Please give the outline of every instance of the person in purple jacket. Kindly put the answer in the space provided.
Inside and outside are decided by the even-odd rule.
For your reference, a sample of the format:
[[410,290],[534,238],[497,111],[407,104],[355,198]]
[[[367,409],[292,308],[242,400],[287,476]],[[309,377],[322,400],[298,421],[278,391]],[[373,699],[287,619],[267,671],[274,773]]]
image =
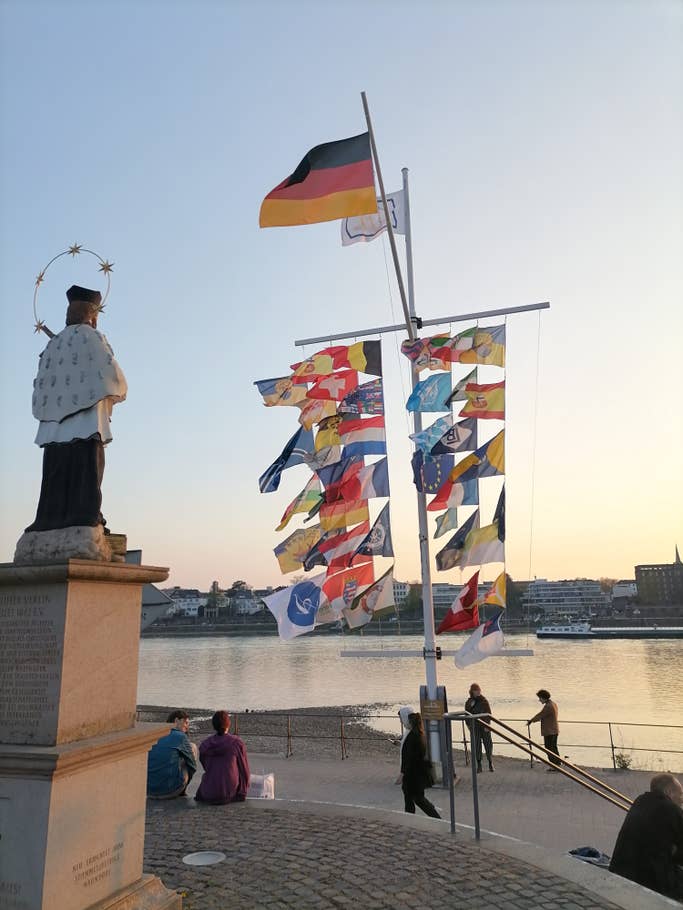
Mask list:
[[250,774],[245,745],[240,738],[229,733],[230,717],[227,711],[219,710],[212,716],[212,724],[217,733],[201,742],[199,749],[200,760],[204,773],[195,798],[198,801],[220,805],[238,801],[244,801],[249,786]]

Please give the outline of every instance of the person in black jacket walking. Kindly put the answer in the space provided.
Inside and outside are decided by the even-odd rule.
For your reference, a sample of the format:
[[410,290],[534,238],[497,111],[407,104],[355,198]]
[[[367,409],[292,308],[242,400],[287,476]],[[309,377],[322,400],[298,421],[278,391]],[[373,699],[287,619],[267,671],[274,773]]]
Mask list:
[[[471,728],[472,723],[476,723],[474,740],[476,753],[477,771],[482,772],[482,744],[485,751],[490,773],[495,770],[493,763],[493,748],[491,732],[478,721],[467,721],[468,728]],[[483,696],[480,686],[476,683],[472,683],[469,690],[469,697],[464,706],[466,712],[476,715],[481,714],[491,715],[491,708],[487,699]]]
[[433,785],[430,767],[427,757],[426,740],[421,716],[418,712],[409,715],[410,730],[403,743],[401,753],[402,788],[404,796],[405,812],[414,814],[416,805],[427,815],[434,818],[442,818],[435,807],[424,795],[425,787]]

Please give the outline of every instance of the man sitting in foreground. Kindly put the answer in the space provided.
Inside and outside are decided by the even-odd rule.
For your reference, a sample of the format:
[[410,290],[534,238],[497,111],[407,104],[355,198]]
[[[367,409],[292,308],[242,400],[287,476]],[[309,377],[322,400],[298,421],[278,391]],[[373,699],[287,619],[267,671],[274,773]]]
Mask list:
[[190,742],[187,733],[189,726],[189,715],[181,710],[175,710],[167,717],[167,723],[173,724],[172,729],[151,748],[148,755],[147,796],[151,798],[160,799],[174,798],[184,794],[188,784],[197,769],[198,751],[196,745]]
[[609,869],[613,872],[671,898],[683,898],[683,802],[683,786],[672,774],[663,773],[654,776],[650,783],[650,791],[639,795],[628,812],[618,836]]

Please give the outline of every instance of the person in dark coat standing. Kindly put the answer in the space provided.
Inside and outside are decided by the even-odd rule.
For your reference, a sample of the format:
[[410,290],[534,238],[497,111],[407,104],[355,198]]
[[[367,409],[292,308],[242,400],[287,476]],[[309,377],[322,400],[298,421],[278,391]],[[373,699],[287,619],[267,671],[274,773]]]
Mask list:
[[[490,773],[495,770],[492,759],[493,749],[491,731],[485,728],[481,723],[476,721],[474,742],[476,753],[477,771],[482,772],[482,744],[486,755]],[[484,697],[478,684],[474,683],[469,688],[469,697],[464,705],[465,711],[471,714],[482,714],[491,715],[491,708],[488,700]],[[467,721],[468,726],[471,730],[472,721]]]
[[683,786],[672,774],[657,774],[651,779],[649,791],[638,796],[629,810],[618,835],[609,869],[613,872],[668,897],[681,900],[683,896]]
[[203,741],[199,748],[200,761],[204,769],[204,774],[195,797],[197,801],[220,805],[245,800],[249,785],[250,773],[246,751],[243,741],[238,737],[229,733],[230,717],[225,710],[214,712],[212,723],[216,733]]
[[[557,705],[551,699],[550,693],[546,689],[541,689],[535,694],[544,707],[527,722],[527,727],[539,720],[545,748],[550,754],[546,756],[553,765],[561,765],[558,749],[558,737],[559,733],[558,710]],[[546,771],[557,771],[556,767],[549,767]]]
[[432,785],[432,779],[427,754],[425,735],[421,716],[418,712],[409,715],[410,729],[402,745],[401,758],[402,789],[404,794],[405,812],[414,814],[416,805],[427,815],[434,818],[442,818],[435,807],[424,795],[425,788]]

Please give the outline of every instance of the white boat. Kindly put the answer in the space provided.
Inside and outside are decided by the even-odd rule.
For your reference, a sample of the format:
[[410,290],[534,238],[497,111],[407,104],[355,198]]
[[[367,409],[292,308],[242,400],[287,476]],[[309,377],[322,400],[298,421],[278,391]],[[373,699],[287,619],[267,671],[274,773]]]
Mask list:
[[574,622],[572,623],[543,626],[536,630],[536,637],[541,638],[588,639],[660,639],[683,638],[683,627],[657,626],[658,625],[629,627],[623,626],[593,628],[589,622]]

